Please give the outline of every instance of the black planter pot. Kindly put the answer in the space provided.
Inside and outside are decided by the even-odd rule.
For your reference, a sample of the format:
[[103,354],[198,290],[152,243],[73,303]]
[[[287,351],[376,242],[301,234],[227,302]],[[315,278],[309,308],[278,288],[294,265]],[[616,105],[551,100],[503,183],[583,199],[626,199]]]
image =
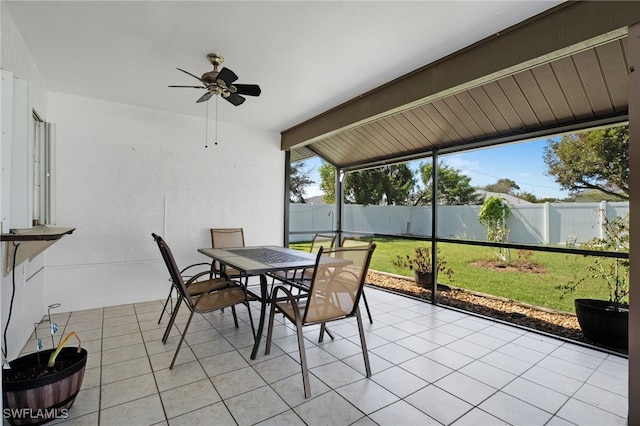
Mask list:
[[415,270],[414,271],[414,279],[417,285],[424,288],[430,289],[432,288],[433,280],[433,274],[430,272],[423,272]]
[[[56,362],[63,362],[67,361],[71,363],[67,368],[48,375],[36,378],[17,381],[7,381],[5,377],[9,371],[17,371],[31,368],[38,365],[38,354],[34,353],[16,359],[10,363],[11,370],[3,370],[3,381],[2,385],[4,414],[9,413],[7,420],[13,425],[40,425],[58,418],[65,418],[68,414],[68,410],[73,404],[82,384],[87,360],[87,352],[84,348],[78,353],[77,348],[71,347],[64,347],[58,355]],[[54,349],[40,351],[40,363],[46,363]]]
[[575,299],[574,302],[577,318],[585,338],[608,347],[623,349],[628,349],[628,309],[621,309],[617,312],[609,301],[590,299]]

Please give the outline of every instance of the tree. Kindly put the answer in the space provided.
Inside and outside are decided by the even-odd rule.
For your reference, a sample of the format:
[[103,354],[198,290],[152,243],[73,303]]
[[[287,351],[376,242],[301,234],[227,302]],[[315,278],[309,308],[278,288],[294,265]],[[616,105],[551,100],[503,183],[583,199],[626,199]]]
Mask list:
[[290,168],[290,190],[289,192],[290,202],[302,203],[306,202],[304,198],[305,191],[305,187],[314,183],[314,182],[309,175],[310,171],[303,169],[303,162],[297,162],[295,163],[291,163]]
[[407,205],[411,194],[415,188],[416,182],[414,175],[405,162],[401,164],[386,166],[381,169],[386,176],[386,180],[383,180],[384,188],[385,203],[388,205]]
[[552,197],[547,197],[543,198],[536,198],[536,200],[531,202],[540,203],[553,203],[559,201],[570,202],[574,202],[574,200],[569,198],[566,198],[562,200],[558,200],[558,198]]
[[[450,166],[438,163],[438,204],[445,205],[454,205],[479,204],[482,200],[482,195],[475,194],[475,189],[470,184],[471,178],[460,173],[460,171]],[[432,173],[433,167],[431,163],[420,163],[419,170],[424,187],[416,192],[413,197],[414,201],[413,205],[427,205],[431,203],[432,193]]]
[[520,188],[516,183],[516,182],[510,179],[502,178],[495,183],[484,186],[484,190],[492,192],[502,193],[514,195],[515,194],[515,190],[519,190]]
[[323,192],[323,201],[328,204],[335,204],[336,195],[335,192],[335,183],[336,171],[335,167],[329,164],[330,163],[323,162],[319,168],[320,179],[320,183],[319,187]]
[[548,168],[547,175],[554,176],[556,181],[563,188],[573,193],[584,190],[597,190],[623,200],[629,198],[629,141],[628,126],[618,127],[567,135],[558,140],[549,139],[544,154],[544,160]]
[[371,169],[348,173],[345,179],[344,195],[345,202],[350,204],[373,205],[380,204],[383,197],[383,178],[380,172],[375,169]]
[[536,203],[540,202],[534,194],[533,194],[529,192],[524,191],[520,192],[516,192],[514,195],[518,198],[532,203]]
[[574,200],[578,202],[594,202],[609,201],[611,202],[620,201],[619,195],[613,195],[604,193],[599,190],[584,190],[573,194]]
[[[409,196],[414,188],[415,180],[411,171],[406,164],[384,166],[379,168],[352,172],[348,173],[345,178],[344,198],[346,203],[369,205],[385,204],[390,205],[403,205],[408,203]],[[335,168],[327,163],[323,163],[320,169],[321,180],[320,187],[325,193],[323,198],[326,203],[335,203]]]
[[[487,230],[487,239],[492,242],[496,242],[503,243],[508,241],[509,231],[507,227],[507,221],[511,213],[511,209],[506,201],[502,197],[492,196],[485,200],[483,204],[478,217],[480,224],[484,226]],[[510,250],[499,247],[495,250],[497,255],[502,261],[510,261]]]

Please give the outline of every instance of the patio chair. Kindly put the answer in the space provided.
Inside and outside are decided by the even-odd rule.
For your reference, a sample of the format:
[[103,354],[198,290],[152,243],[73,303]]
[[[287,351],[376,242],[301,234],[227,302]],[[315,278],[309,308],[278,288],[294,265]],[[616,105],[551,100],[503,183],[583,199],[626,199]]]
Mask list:
[[[281,271],[273,274],[274,279],[285,281],[296,287],[308,288],[310,280],[311,280],[313,271],[312,270],[298,269],[288,271]],[[336,235],[331,235],[316,233],[313,238],[308,252],[317,254],[320,248],[323,247],[326,249],[334,247],[336,238]]]
[[[171,251],[165,241],[158,235],[152,234],[157,243],[165,263],[169,271],[172,281],[178,292],[179,297],[176,307],[176,313],[179,302],[180,304],[183,300],[191,312],[183,331],[169,368],[172,370],[194,314],[202,314],[228,307],[232,309],[235,327],[238,328],[238,323],[235,306],[242,303],[247,307],[253,335],[255,334],[246,288],[238,282],[217,278],[198,283],[204,288],[196,296],[189,291],[189,287],[193,285],[199,277],[211,273],[207,271],[197,274],[185,283],[181,275]],[[172,322],[175,318],[175,313],[172,317]],[[208,281],[209,287],[205,286]],[[167,340],[163,337],[163,342]]]
[[[211,265],[205,262],[191,265],[181,270],[180,275],[185,285],[190,296],[198,296],[216,284],[223,286],[227,284],[227,279],[223,277],[214,278],[210,270]],[[182,300],[181,294],[178,290],[173,278],[170,273],[169,280],[171,287],[167,300],[165,302],[158,324],[160,323],[167,305],[172,298],[173,291],[176,290],[177,298],[175,306],[172,306],[170,313],[170,318],[165,331],[161,342],[166,343],[167,340],[178,313]],[[206,266],[206,270],[191,273],[191,276],[184,273],[197,266]],[[152,235],[161,250],[160,243],[164,239],[153,232]]]
[[[210,228],[212,248],[220,248],[224,249],[231,248],[240,248],[245,247],[245,244],[243,228]],[[227,268],[223,270],[223,268],[218,262],[214,262],[213,269],[217,276],[225,276],[231,279],[241,279],[247,286],[249,277],[250,276],[232,268]]]
[[[373,241],[363,241],[355,237],[344,237],[340,245],[342,247],[353,247],[373,244]],[[366,312],[371,324],[373,324],[373,321],[369,306],[367,301],[365,292],[363,287],[362,295],[362,299],[365,305]],[[365,278],[366,280],[366,275]]]
[[[218,241],[219,248],[244,246],[244,238],[242,228],[226,228],[224,229],[211,229],[212,247],[215,247],[214,243],[214,230],[216,236],[215,241]],[[194,268],[204,267],[211,272],[210,279],[216,278],[220,278],[222,283],[229,278],[220,272],[220,264],[212,264],[205,262],[201,262],[186,267],[180,271],[184,281],[188,282],[194,275],[198,273]],[[174,310],[172,297],[175,286],[171,284],[169,293],[158,321],[160,325],[164,314],[167,309],[167,305],[170,305],[169,315],[173,314]],[[207,286],[193,283],[197,285],[191,287],[192,295],[198,295]],[[241,275],[239,271],[231,270],[232,278],[237,278]],[[170,283],[173,280],[169,278]]]
[[[158,324],[160,324],[165,313],[167,309],[167,305],[170,305],[169,315],[173,315],[175,309],[177,308],[173,306],[173,300],[172,296],[175,287],[174,286],[171,278],[169,278],[170,286],[170,290],[167,298],[165,302],[158,321]],[[210,271],[211,265],[208,263],[204,262],[202,263],[197,263],[186,267],[180,271],[180,274],[185,281],[189,281],[197,272],[193,272],[191,268],[201,267],[205,268]],[[194,286],[189,290],[197,293],[200,286]]]
[[[309,398],[311,394],[303,333],[303,327],[313,325],[320,325],[321,342],[325,323],[356,317],[357,321],[367,377],[371,377],[371,372],[363,325],[358,304],[371,258],[376,246],[372,244],[367,246],[324,249],[320,248],[317,257],[308,295],[303,299],[293,295],[289,289],[282,285],[277,286],[272,293],[272,297],[267,336],[265,354],[270,354],[275,314],[278,312],[294,324],[296,328],[305,398]],[[345,262],[336,264],[323,264],[322,259],[325,255]]]
[[321,247],[325,247],[325,249],[332,248],[335,246],[336,235],[331,234],[331,235],[316,233],[313,238],[310,247],[309,252],[313,253],[317,253]]

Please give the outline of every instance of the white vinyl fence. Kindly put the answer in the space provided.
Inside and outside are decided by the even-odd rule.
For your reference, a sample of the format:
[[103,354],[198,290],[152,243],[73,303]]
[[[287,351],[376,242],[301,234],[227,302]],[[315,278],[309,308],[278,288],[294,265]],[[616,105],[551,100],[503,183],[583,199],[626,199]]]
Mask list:
[[[627,215],[629,211],[629,202],[602,202],[598,203],[555,203],[511,205],[512,213],[508,221],[509,241],[515,243],[553,245],[563,245],[570,241],[585,242],[595,237],[603,236],[602,224],[604,219]],[[431,223],[431,208],[423,206],[389,206],[371,205],[367,206],[348,204],[345,205],[343,230],[374,234],[406,235],[430,237]],[[486,240],[486,229],[477,221],[481,205],[467,205],[463,206],[438,206],[438,237],[474,240]],[[335,228],[335,205],[307,204],[290,204],[290,232],[305,232],[305,234],[290,234],[290,242],[311,240],[314,232],[331,230]]]

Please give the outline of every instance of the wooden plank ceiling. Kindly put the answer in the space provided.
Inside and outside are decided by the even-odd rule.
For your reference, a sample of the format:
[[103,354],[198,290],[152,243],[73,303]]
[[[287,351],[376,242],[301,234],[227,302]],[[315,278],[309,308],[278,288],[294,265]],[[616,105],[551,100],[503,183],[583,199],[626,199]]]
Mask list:
[[350,170],[429,156],[436,150],[441,154],[479,147],[552,135],[564,132],[627,121],[628,110],[628,67],[626,30],[610,34],[607,40],[575,46],[575,53],[548,55],[548,59],[535,65],[477,84],[441,92],[421,102],[347,126],[292,146],[291,162],[317,155],[340,169]]

